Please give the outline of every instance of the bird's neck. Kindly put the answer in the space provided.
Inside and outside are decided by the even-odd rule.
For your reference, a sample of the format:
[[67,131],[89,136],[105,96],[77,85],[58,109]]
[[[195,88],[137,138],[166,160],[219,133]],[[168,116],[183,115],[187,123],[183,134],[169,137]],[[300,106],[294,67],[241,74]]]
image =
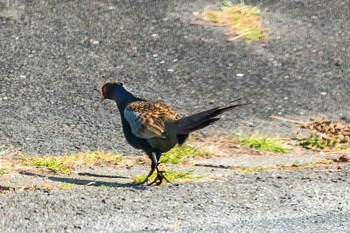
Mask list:
[[122,90],[115,90],[113,93],[113,98],[115,101],[120,112],[123,112],[126,106],[130,103],[134,101],[139,100],[140,99],[136,97],[131,93],[124,89]]

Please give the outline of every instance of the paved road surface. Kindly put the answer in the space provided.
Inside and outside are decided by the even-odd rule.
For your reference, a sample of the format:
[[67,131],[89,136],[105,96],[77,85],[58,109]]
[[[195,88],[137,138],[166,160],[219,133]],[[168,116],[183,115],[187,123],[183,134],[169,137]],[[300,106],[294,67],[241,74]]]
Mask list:
[[[219,28],[189,26],[195,17],[192,13],[203,9],[214,1],[110,1],[1,0],[0,7],[0,145],[12,146],[26,154],[60,154],[83,150],[115,150],[128,155],[141,153],[129,148],[122,136],[116,109],[113,103],[100,101],[99,87],[105,82],[111,80],[123,81],[130,90],[147,99],[160,100],[172,105],[184,115],[225,103],[239,96],[256,104],[227,114],[219,124],[203,131],[207,134],[246,132],[257,130],[282,134],[294,134],[294,128],[288,124],[272,120],[269,116],[277,114],[305,120],[312,116],[324,116],[349,121],[349,81],[350,39],[349,4],[345,1],[308,0],[304,1],[244,1],[248,4],[256,4],[263,12],[264,21],[270,32],[270,39],[266,43],[237,41],[229,42],[224,30]],[[231,178],[223,182],[190,183],[177,186],[154,187],[144,190],[127,187],[106,189],[95,187],[66,191],[27,191],[0,196],[0,232],[118,232],[201,232],[345,232],[350,230],[349,168],[338,171],[317,172],[308,170],[253,173],[248,175],[233,174]]]

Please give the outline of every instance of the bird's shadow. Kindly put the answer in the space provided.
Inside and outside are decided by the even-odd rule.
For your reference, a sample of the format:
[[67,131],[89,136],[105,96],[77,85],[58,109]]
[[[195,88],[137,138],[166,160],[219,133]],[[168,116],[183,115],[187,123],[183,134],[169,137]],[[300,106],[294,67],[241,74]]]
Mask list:
[[[56,182],[85,186],[103,187],[120,188],[127,187],[135,189],[146,189],[143,185],[131,182],[122,183],[120,182],[101,181],[95,180],[85,179],[73,177],[65,177],[50,175],[44,175],[31,172],[27,171],[21,171],[20,173],[23,175],[38,177]],[[130,179],[129,177],[121,176],[104,175],[89,173],[83,172],[85,173],[77,173],[77,175],[82,176],[96,177],[121,179]]]

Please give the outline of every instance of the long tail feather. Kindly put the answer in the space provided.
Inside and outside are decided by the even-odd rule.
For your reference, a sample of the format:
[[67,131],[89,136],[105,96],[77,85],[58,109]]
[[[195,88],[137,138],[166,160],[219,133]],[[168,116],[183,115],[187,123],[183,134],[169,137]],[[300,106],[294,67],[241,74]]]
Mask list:
[[243,103],[245,104],[240,104],[232,105],[227,107],[219,108],[220,107],[215,108],[202,112],[186,117],[182,118],[179,122],[177,128],[177,134],[187,134],[193,132],[193,131],[201,129],[219,120],[219,118],[214,118],[217,116],[227,111],[239,106],[243,106],[251,103]]

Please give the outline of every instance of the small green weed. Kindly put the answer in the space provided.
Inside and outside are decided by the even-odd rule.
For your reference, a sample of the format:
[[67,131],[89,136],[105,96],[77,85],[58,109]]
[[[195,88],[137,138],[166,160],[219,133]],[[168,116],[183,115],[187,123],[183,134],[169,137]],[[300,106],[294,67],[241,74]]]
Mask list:
[[70,189],[74,189],[76,186],[74,184],[64,183],[57,186],[59,187],[57,188],[62,189],[69,190]]
[[239,135],[239,141],[241,145],[260,150],[272,152],[286,153],[291,150],[287,148],[283,148],[281,139],[278,137],[269,137],[265,135],[260,135],[256,133],[255,133],[250,136],[247,136],[243,134]]
[[105,189],[107,189],[111,188],[111,186],[103,184],[97,187]]
[[322,150],[331,151],[337,149],[342,149],[340,150],[348,149],[349,145],[349,143],[343,143],[338,139],[334,137],[325,138],[317,134],[312,133],[309,137],[300,140],[300,145],[308,149],[317,150]]
[[192,146],[184,145],[180,146],[177,146],[175,147],[171,150],[163,154],[161,158],[160,157],[160,162],[163,163],[179,164],[188,158],[192,158],[196,156],[206,157],[210,154],[208,152],[200,150]]

